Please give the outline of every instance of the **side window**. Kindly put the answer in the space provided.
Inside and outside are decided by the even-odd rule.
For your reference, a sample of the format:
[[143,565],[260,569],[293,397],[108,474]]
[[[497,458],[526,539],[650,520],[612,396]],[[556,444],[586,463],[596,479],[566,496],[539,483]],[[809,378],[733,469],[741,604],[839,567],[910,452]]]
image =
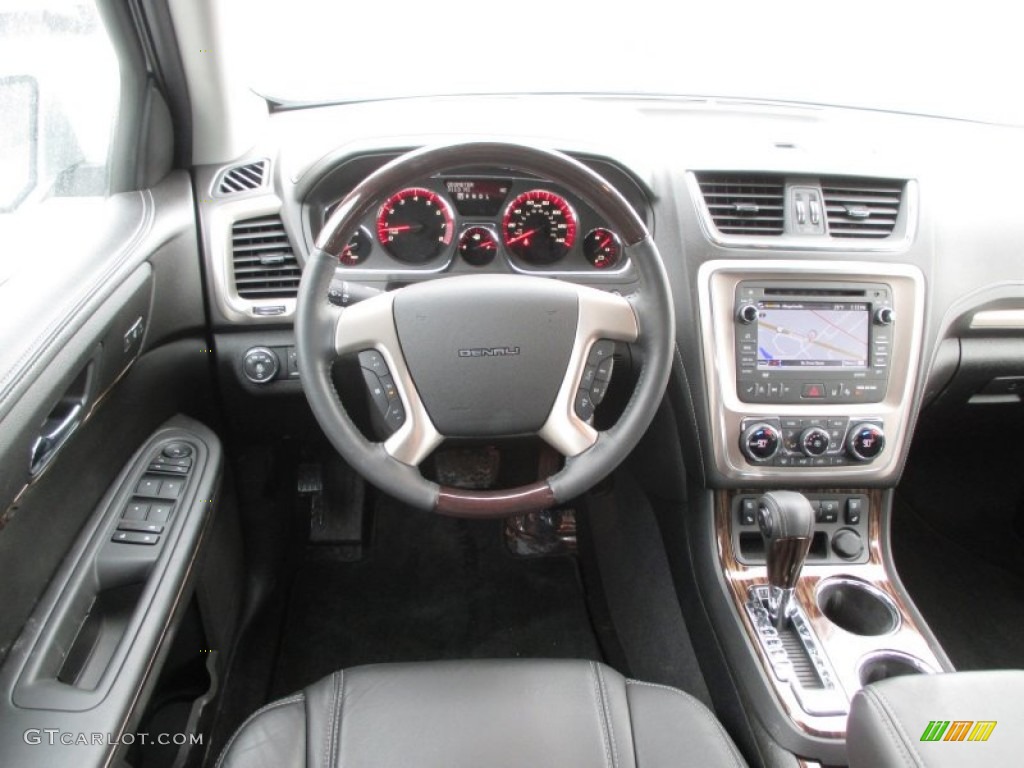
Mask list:
[[116,55],[93,0],[0,0],[0,215],[0,254],[4,250],[5,230],[36,207],[58,198],[103,196],[107,193],[109,152],[118,103],[120,81]]

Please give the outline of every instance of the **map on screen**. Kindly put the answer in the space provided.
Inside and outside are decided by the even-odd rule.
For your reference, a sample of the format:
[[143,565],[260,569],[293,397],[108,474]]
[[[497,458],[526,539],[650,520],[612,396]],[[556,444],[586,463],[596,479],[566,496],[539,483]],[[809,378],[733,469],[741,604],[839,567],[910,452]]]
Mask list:
[[797,303],[787,302],[762,302],[759,307],[757,369],[762,370],[784,367],[804,367],[827,372],[867,368],[869,312],[868,304]]

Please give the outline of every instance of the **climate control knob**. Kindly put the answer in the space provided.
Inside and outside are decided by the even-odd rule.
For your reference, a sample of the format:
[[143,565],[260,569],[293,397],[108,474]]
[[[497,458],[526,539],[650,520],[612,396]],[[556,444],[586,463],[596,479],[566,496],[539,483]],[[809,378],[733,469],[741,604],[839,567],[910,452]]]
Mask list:
[[849,454],[859,461],[869,461],[881,454],[885,446],[885,434],[879,425],[871,423],[858,423],[850,431],[847,438],[846,445]]
[[751,461],[757,463],[763,463],[773,458],[779,449],[782,439],[779,429],[769,423],[759,422],[751,425],[744,430],[741,437],[740,446],[743,453]]
[[799,438],[799,446],[806,456],[815,457],[824,455],[828,449],[830,444],[830,437],[827,431],[819,427],[809,427],[802,432]]

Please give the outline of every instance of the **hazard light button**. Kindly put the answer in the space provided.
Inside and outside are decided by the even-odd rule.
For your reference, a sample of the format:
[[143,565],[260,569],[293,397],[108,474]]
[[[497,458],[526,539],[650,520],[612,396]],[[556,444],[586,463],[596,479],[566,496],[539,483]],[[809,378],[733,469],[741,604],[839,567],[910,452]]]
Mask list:
[[807,383],[802,386],[801,397],[807,399],[820,399],[825,397],[825,388],[823,383]]

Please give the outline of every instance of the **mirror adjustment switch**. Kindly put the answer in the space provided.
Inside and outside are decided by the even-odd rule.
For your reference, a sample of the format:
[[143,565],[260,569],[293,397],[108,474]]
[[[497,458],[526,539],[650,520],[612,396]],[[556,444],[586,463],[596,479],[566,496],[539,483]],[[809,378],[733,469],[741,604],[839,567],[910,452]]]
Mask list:
[[131,531],[125,531],[117,530],[111,538],[111,542],[144,545],[153,545],[157,544],[159,540],[159,536],[155,534]]
[[163,456],[170,459],[177,459],[187,457],[192,454],[192,447],[185,443],[175,442],[167,445],[162,449]]

